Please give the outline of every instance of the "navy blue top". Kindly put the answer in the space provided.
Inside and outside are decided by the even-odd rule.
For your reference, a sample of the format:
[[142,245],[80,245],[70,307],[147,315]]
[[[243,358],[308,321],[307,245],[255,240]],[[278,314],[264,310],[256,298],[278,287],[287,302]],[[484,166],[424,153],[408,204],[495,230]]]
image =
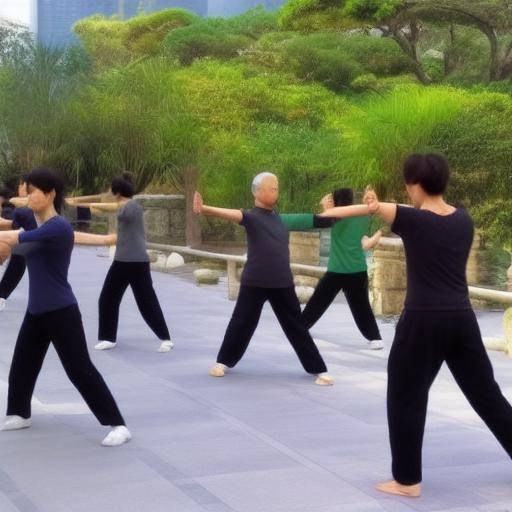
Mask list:
[[29,274],[29,291],[28,312],[32,314],[40,314],[62,309],[77,303],[75,296],[68,281],[68,271],[72,252],[74,245],[74,235],[73,230],[69,222],[60,216],[55,216],[33,230],[20,233],[19,237],[20,249],[19,253],[25,255]]
[[19,207],[14,210],[12,220],[12,228],[16,230],[22,229],[26,231],[29,231],[37,228],[37,223],[33,212],[30,208],[26,207]]
[[289,236],[289,230],[276,211],[255,207],[250,210],[244,210],[241,225],[246,229],[248,246],[247,259],[241,278],[241,284],[247,286],[270,288],[285,288],[294,286],[293,276],[290,267]]

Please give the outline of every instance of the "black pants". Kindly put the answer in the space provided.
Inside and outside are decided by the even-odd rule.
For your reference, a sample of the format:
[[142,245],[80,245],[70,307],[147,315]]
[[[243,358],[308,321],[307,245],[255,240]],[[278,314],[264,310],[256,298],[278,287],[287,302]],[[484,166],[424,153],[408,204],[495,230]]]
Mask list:
[[170,334],[161,308],[153,286],[149,262],[124,262],[114,261],[107,274],[99,300],[99,340],[115,342],[117,335],[120,305],[124,294],[128,286],[131,286],[137,305],[145,321],[159,339],[164,340],[170,340]]
[[8,299],[9,297],[16,288],[21,280],[25,272],[26,266],[25,258],[22,256],[13,254],[10,259],[5,271],[0,282],[0,298]]
[[298,356],[306,372],[313,374],[319,374],[327,371],[325,364],[315,344],[301,318],[301,309],[294,287],[273,289],[247,286],[242,285],[234,311],[226,332],[218,357],[217,362],[232,368],[239,362],[246,350],[258,324],[264,304],[268,299],[284,332]]
[[437,312],[404,311],[398,324],[388,363],[388,392],[387,401],[393,476],[400,484],[409,485],[418,483],[422,480],[421,456],[429,390],[444,360],[466,398],[510,456],[512,456],[512,408],[502,394],[494,378],[492,366],[483,344],[478,324],[473,310]]
[[369,340],[380,340],[381,336],[369,301],[368,278],[367,272],[363,272],[351,274],[343,274],[331,272],[327,272],[320,280],[311,298],[308,302],[302,314],[306,326],[310,328],[317,322],[331,304],[340,291],[343,290],[354,319],[362,335]]
[[67,374],[71,381],[80,393],[95,416],[102,425],[120,426],[126,424],[111,393],[100,374],[91,361],[89,356],[80,312],[77,305],[47,313],[34,315],[27,313],[21,327],[10,368],[7,415],[16,415],[26,418],[31,418],[31,400],[37,378],[50,343],[52,342]]

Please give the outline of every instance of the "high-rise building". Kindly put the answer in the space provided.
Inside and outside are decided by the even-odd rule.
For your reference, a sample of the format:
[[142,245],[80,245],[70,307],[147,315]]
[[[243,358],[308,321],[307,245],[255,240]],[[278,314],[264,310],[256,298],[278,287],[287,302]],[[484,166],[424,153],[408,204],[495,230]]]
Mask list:
[[285,3],[285,0],[208,0],[208,16],[230,16],[239,14],[257,6],[258,5],[263,5],[269,9],[275,9]]

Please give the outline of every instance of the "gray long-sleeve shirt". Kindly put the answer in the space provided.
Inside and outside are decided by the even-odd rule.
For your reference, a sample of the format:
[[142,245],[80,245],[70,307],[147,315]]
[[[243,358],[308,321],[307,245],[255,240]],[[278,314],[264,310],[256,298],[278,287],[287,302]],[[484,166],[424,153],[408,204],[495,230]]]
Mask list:
[[118,236],[116,250],[114,260],[122,262],[149,262],[149,257],[146,248],[146,241],[142,207],[135,200],[130,200],[120,208],[117,218],[118,222]]

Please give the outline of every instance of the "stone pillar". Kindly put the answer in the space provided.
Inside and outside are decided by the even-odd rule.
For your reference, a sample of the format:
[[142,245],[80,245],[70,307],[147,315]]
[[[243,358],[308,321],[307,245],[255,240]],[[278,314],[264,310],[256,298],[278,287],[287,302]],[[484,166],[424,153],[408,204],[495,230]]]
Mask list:
[[477,285],[482,282],[485,278],[485,270],[481,267],[479,259],[479,254],[482,247],[482,240],[481,235],[477,232],[475,232],[473,242],[469,256],[466,269],[468,284],[471,285]]
[[181,195],[139,195],[134,198],[144,208],[144,220],[146,231],[147,242],[175,245],[185,245],[186,241],[186,231],[185,198]]
[[319,265],[320,257],[320,233],[317,231],[311,231],[303,232],[297,231],[295,232],[290,232],[290,240],[289,244],[290,252],[290,259],[291,263],[297,263],[316,266]]
[[398,314],[402,311],[406,292],[406,270],[405,255],[401,239],[395,238],[387,238],[375,248],[373,256],[374,260],[372,291],[372,303],[373,309],[376,315],[394,315]]

